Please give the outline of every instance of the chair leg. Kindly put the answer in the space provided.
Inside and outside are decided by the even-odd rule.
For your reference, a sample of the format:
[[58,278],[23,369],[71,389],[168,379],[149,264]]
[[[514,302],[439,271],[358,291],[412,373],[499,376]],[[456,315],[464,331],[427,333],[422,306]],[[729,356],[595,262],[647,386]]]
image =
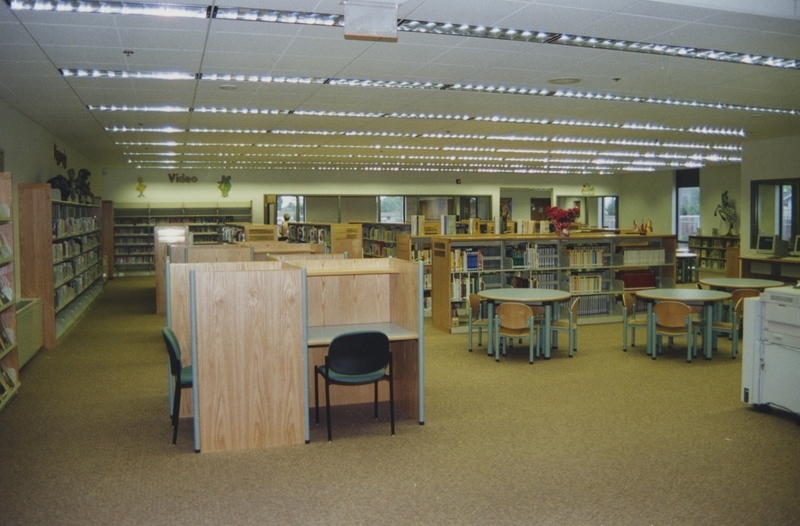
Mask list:
[[319,398],[318,379],[319,373],[318,366],[314,366],[314,386],[315,400],[315,404],[316,424],[319,424]]
[[627,352],[628,327],[627,323],[627,319],[625,316],[623,319],[623,334],[622,351]]
[[325,381],[326,408],[326,409],[328,442],[332,441],[331,422],[330,398],[329,389],[329,382],[326,376]]
[[180,414],[180,410],[181,388],[179,379],[175,379],[175,393],[173,399],[174,400],[173,405],[172,423],[173,425],[173,445],[176,445],[179,421]]
[[378,382],[377,380],[374,384],[374,417],[377,421],[378,417]]
[[390,412],[391,430],[391,434],[394,435],[395,433],[395,422],[394,405],[393,382],[393,374],[390,374],[389,378],[390,398]]
[[473,332],[471,321],[471,313],[470,316],[470,322],[468,326],[468,351],[472,353],[473,347],[473,336],[472,332]]

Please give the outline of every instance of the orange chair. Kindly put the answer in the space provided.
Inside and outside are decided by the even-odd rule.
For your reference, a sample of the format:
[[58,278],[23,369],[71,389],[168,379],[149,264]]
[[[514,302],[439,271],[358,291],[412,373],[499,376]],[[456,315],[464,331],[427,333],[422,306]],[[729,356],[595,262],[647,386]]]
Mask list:
[[622,350],[627,351],[628,334],[630,329],[631,339],[631,346],[635,347],[635,341],[636,329],[647,329],[647,321],[644,315],[637,317],[635,297],[630,292],[623,292],[622,296],[623,312],[623,345]]
[[502,354],[506,355],[506,343],[508,339],[529,337],[529,363],[533,364],[536,344],[536,337],[537,327],[533,310],[528,306],[522,303],[506,302],[499,305],[495,308],[494,344],[496,361],[500,360],[500,343],[502,337]]
[[693,325],[692,313],[690,307],[684,303],[676,301],[660,301],[653,306],[653,313],[656,318],[655,333],[657,345],[652,357],[655,360],[658,354],[662,353],[662,337],[667,336],[671,339],[677,336],[687,336],[687,362],[691,362],[693,356],[695,351],[695,332]]
[[[573,300],[569,310],[559,316],[559,319],[552,321],[550,325],[551,329],[551,333],[567,332],[569,340],[569,357],[573,357],[573,352],[577,350],[577,333],[578,313],[580,305],[580,296]],[[546,358],[550,358],[550,349],[545,349]]]

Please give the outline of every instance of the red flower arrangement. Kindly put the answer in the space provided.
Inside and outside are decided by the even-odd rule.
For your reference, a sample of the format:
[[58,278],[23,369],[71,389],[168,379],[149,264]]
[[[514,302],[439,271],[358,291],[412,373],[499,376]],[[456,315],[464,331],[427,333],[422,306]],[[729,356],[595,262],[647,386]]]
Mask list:
[[568,235],[569,228],[575,220],[580,214],[580,209],[576,207],[567,209],[563,209],[559,207],[546,207],[545,212],[552,225],[554,226],[555,230],[558,235]]

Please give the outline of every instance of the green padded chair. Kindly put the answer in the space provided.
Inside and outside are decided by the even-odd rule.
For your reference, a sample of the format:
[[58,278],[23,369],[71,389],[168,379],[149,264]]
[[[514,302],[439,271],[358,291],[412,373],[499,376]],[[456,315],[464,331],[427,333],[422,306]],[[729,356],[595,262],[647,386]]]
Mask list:
[[172,330],[168,327],[162,328],[162,334],[164,338],[169,356],[170,370],[175,387],[173,398],[172,412],[171,412],[173,428],[173,445],[176,444],[180,412],[181,391],[185,388],[191,388],[193,385],[193,376],[192,365],[182,367],[180,347],[176,336]]
[[315,366],[315,391],[316,423],[319,424],[319,399],[317,375],[321,376],[325,382],[326,407],[328,440],[332,441],[330,401],[330,384],[352,386],[374,383],[374,416],[378,419],[378,381],[385,380],[389,382],[391,434],[395,435],[394,402],[392,359],[389,340],[386,334],[378,331],[362,331],[342,334],[335,337],[331,343],[323,365]]

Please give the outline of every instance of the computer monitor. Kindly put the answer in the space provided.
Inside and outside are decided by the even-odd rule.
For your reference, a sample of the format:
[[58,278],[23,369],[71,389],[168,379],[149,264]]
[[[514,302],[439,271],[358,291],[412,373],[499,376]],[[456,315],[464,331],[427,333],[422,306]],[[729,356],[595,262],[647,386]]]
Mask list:
[[800,257],[800,235],[798,235],[794,238],[789,255],[795,257]]
[[778,258],[786,256],[788,253],[788,242],[784,241],[777,235],[770,236],[762,235],[757,238],[756,252],[760,254],[764,254],[770,257]]

